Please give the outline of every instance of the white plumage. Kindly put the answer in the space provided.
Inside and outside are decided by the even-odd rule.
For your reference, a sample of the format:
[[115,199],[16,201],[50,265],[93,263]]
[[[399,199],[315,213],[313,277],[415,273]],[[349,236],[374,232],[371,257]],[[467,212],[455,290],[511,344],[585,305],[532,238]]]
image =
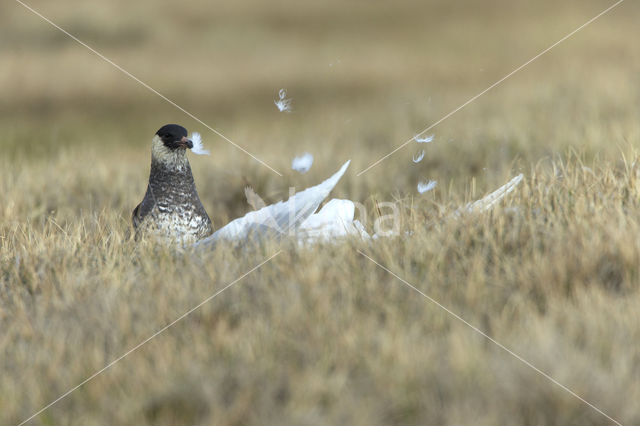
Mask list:
[[420,135],[415,135],[414,138],[415,142],[420,143],[429,143],[433,141],[434,137],[434,135],[430,135],[425,137],[421,137]]
[[[319,206],[327,197],[347,170],[351,161],[347,161],[334,175],[317,185],[295,194],[286,201],[282,201],[249,213],[242,217],[232,221],[206,238],[196,243],[197,247],[213,247],[220,241],[243,242],[250,239],[293,237],[300,243],[312,243],[320,241],[331,241],[343,236],[358,236],[364,239],[378,239],[378,234],[370,236],[358,220],[354,220],[355,205],[351,200],[332,199],[316,213]],[[521,181],[523,177],[519,175],[489,195],[473,203],[468,204],[462,211],[469,212],[486,211],[514,189]],[[436,184],[435,180],[425,184],[432,189]],[[461,212],[459,208],[454,215],[459,216]],[[400,235],[397,233],[387,234],[383,236]]]
[[318,241],[328,241],[336,238],[353,235],[367,239],[370,237],[362,225],[358,220],[354,220],[355,206],[353,202],[349,200],[339,199],[332,199],[317,212],[312,215],[302,223],[299,229],[297,237],[299,242],[304,243],[312,243]]
[[309,153],[305,153],[300,156],[296,156],[292,161],[292,169],[299,172],[303,174],[309,171],[313,163],[314,159],[313,155]]
[[292,100],[286,98],[286,90],[281,88],[278,95],[280,97],[274,101],[274,103],[280,112],[291,112],[291,104]]
[[508,194],[514,190],[523,179],[523,174],[520,174],[512,179],[507,183],[483,198],[474,202],[468,204],[463,209],[458,209],[457,214],[464,213],[470,213],[474,212],[487,211]]
[[302,224],[313,214],[335,186],[348,168],[351,161],[347,161],[335,174],[320,184],[297,193],[286,201],[282,201],[277,203],[249,213],[242,217],[234,220],[207,237],[196,244],[199,246],[215,245],[219,240],[242,241],[250,237],[260,238],[271,235],[276,237],[295,236]]
[[425,155],[425,151],[423,149],[418,155],[414,155],[413,158],[413,162],[415,163],[419,163],[423,159]]
[[201,155],[209,155],[210,153],[209,151],[204,149],[202,142],[201,135],[197,132],[193,132],[191,138],[192,144],[193,142],[193,148],[192,146],[191,150],[194,154]]
[[429,180],[431,181],[425,182],[419,182],[417,186],[417,189],[420,194],[422,194],[431,190],[435,188],[437,184],[437,181]]

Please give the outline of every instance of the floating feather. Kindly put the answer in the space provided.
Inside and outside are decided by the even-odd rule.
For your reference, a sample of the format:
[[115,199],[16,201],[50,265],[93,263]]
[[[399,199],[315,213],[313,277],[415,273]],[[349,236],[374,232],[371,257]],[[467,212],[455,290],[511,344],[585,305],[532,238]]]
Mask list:
[[417,189],[420,194],[422,194],[431,190],[435,188],[437,184],[437,181],[433,181],[431,180],[427,182],[419,182],[417,186]]
[[423,149],[417,156],[415,154],[413,157],[413,161],[414,163],[418,163],[424,158],[425,152]]
[[424,138],[419,135],[415,135],[414,138],[414,140],[418,143],[429,143],[433,141],[434,135],[430,135]]
[[292,169],[297,171],[303,174],[309,171],[313,163],[314,159],[313,155],[309,153],[304,153],[303,155],[295,157],[292,161]]
[[286,90],[281,88],[278,95],[279,99],[274,100],[274,103],[280,112],[291,112],[291,104],[292,100],[286,98]]

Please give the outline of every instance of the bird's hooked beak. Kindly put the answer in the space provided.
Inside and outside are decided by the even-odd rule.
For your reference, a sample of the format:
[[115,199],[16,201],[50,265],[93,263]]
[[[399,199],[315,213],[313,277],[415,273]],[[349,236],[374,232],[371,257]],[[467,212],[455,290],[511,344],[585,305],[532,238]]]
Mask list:
[[185,148],[189,148],[189,149],[193,148],[193,142],[185,136],[183,136],[179,143],[179,147]]

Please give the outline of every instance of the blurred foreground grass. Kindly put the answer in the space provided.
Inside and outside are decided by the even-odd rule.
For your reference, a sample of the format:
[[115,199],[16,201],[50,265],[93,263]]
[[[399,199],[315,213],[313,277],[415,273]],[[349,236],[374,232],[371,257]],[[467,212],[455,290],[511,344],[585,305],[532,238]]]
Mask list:
[[[640,211],[637,148],[640,142],[640,59],[637,3],[625,3],[434,129],[423,162],[413,165],[414,143],[359,177],[357,173],[608,6],[603,1],[536,2],[256,2],[32,2],[38,10],[283,173],[277,176],[49,26],[18,4],[6,3],[0,22],[0,424],[18,423],[277,251],[276,258],[33,420],[34,424],[605,424],[607,419],[470,330],[356,252],[362,250],[622,423],[640,424],[636,401],[640,399],[639,243]],[[404,225],[414,236],[367,243],[356,241],[307,249],[274,245],[241,252],[224,247],[204,256],[133,244],[128,238],[130,212],[145,192],[151,137],[159,126],[174,121],[202,134],[212,156],[191,159],[200,196],[217,227],[249,210],[242,189],[249,183],[269,202],[287,197],[289,185],[301,188],[322,180],[350,157],[353,166],[332,195],[362,201],[375,213],[374,201],[398,201]],[[525,173],[525,183],[492,215],[444,222],[448,213],[519,173]],[[292,157],[305,151],[315,154],[315,165],[304,177],[288,169]],[[272,101],[283,86],[295,102],[292,114],[278,113]],[[414,188],[420,179],[438,179],[437,190],[419,197]]]

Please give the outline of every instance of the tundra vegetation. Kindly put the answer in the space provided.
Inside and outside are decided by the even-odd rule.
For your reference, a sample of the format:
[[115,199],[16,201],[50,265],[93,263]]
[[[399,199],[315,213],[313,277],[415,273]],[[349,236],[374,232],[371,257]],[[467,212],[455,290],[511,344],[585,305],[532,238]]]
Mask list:
[[[18,424],[280,250],[280,254],[31,420],[30,424],[357,424],[600,425],[610,420],[482,336],[358,252],[362,252],[623,424],[640,424],[640,166],[639,3],[627,1],[428,132],[436,136],[430,144],[412,143],[360,176],[362,170],[610,5],[603,0],[462,2],[458,1],[294,1],[84,2],[32,0],[33,7],[279,171],[278,176],[13,1],[3,5],[0,20],[0,424]],[[251,210],[243,191],[249,184],[268,204],[288,197],[290,187],[300,189],[323,180],[349,158],[352,166],[331,196],[362,202],[368,229],[385,211],[380,203],[396,202],[402,235],[370,242],[354,239],[308,247],[276,241],[240,250],[220,245],[212,252],[177,251],[131,240],[130,214],[145,192],[149,169],[151,136],[164,123],[178,123],[201,134],[211,156],[189,156],[200,196],[216,228]],[[525,178],[516,191],[489,213],[452,219],[451,213],[521,173]],[[313,154],[313,167],[304,175],[290,169],[293,158],[306,152]],[[291,113],[280,112],[273,103],[282,87],[292,102]],[[435,189],[419,195],[418,182],[437,180]],[[424,149],[422,162],[411,161]]]

